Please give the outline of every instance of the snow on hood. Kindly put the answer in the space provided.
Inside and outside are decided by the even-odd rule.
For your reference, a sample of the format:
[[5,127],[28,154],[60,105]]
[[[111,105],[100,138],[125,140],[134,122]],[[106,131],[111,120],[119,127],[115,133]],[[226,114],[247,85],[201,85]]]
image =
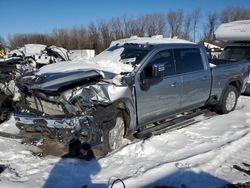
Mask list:
[[36,74],[39,75],[47,73],[53,73],[66,72],[78,70],[96,70],[110,72],[112,73],[119,74],[122,72],[130,72],[134,69],[131,65],[120,62],[121,56],[120,56],[124,49],[125,48],[120,48],[116,50],[111,52],[111,51],[106,50],[101,53],[90,60],[85,60],[74,62],[75,61],[60,62],[48,65],[41,68],[39,70]]
[[93,62],[93,63],[101,67],[101,69],[106,71],[119,74],[122,72],[130,72],[134,69],[133,68],[130,64],[125,64],[121,62],[120,63],[121,57],[122,52],[123,54],[124,48],[125,47],[122,47],[115,50],[110,51],[109,49],[106,50],[101,53],[90,60]]
[[99,68],[96,66],[92,63],[91,63],[87,60],[84,61],[68,61],[60,62],[44,66],[38,70],[39,71],[35,73],[38,75],[39,75],[47,73],[53,73],[68,72],[76,70],[93,69]]

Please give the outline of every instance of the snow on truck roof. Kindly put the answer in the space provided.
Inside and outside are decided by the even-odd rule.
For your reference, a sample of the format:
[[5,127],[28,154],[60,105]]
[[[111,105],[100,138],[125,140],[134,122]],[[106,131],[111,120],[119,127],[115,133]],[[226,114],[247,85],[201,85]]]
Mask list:
[[215,37],[217,40],[228,41],[250,41],[250,20],[239,20],[241,21],[236,21],[222,24],[219,26],[215,32]]
[[155,35],[157,36],[147,37],[141,37],[133,36],[129,38],[121,39],[114,41],[111,42],[110,47],[115,45],[118,44],[132,43],[137,44],[147,44],[145,43],[154,44],[196,44],[194,43],[186,40],[174,38],[165,38],[161,35]]

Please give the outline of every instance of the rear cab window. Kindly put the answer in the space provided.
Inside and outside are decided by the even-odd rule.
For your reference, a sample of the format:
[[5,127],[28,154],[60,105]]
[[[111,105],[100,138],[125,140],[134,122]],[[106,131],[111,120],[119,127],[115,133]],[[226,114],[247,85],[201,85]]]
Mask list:
[[239,61],[243,60],[250,61],[250,46],[248,45],[244,45],[240,46],[227,46],[222,52],[219,56],[218,58],[224,60],[230,60]]
[[204,66],[199,48],[177,48],[179,49],[174,49],[174,56],[176,64],[176,71],[178,74],[192,72],[202,70],[204,70]]

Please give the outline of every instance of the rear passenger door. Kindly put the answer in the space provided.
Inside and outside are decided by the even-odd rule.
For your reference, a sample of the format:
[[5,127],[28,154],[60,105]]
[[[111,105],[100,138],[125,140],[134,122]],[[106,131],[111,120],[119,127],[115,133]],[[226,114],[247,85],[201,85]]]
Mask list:
[[207,99],[208,99],[210,92],[211,77],[210,72],[208,69],[206,62],[203,61],[202,54],[199,48],[177,48],[179,49],[174,49],[174,54],[176,65],[176,69],[177,73],[181,75],[182,83],[182,88],[181,107],[182,109],[189,108],[193,108],[197,107],[202,106]]

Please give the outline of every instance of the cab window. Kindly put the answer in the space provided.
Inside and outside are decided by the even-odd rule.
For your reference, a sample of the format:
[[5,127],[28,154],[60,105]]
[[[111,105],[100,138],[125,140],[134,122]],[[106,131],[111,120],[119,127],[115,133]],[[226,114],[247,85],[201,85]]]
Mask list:
[[177,73],[184,73],[191,72],[195,71],[204,70],[204,67],[201,56],[200,51],[198,48],[189,48],[185,49],[174,49],[174,55],[176,63],[176,69]]
[[146,72],[147,77],[151,77],[153,75],[149,75],[152,73],[152,66],[156,64],[164,64],[165,70],[164,75],[167,76],[175,74],[175,65],[174,61],[173,54],[172,50],[163,50],[154,55],[151,59],[147,65],[145,69],[145,74]]

